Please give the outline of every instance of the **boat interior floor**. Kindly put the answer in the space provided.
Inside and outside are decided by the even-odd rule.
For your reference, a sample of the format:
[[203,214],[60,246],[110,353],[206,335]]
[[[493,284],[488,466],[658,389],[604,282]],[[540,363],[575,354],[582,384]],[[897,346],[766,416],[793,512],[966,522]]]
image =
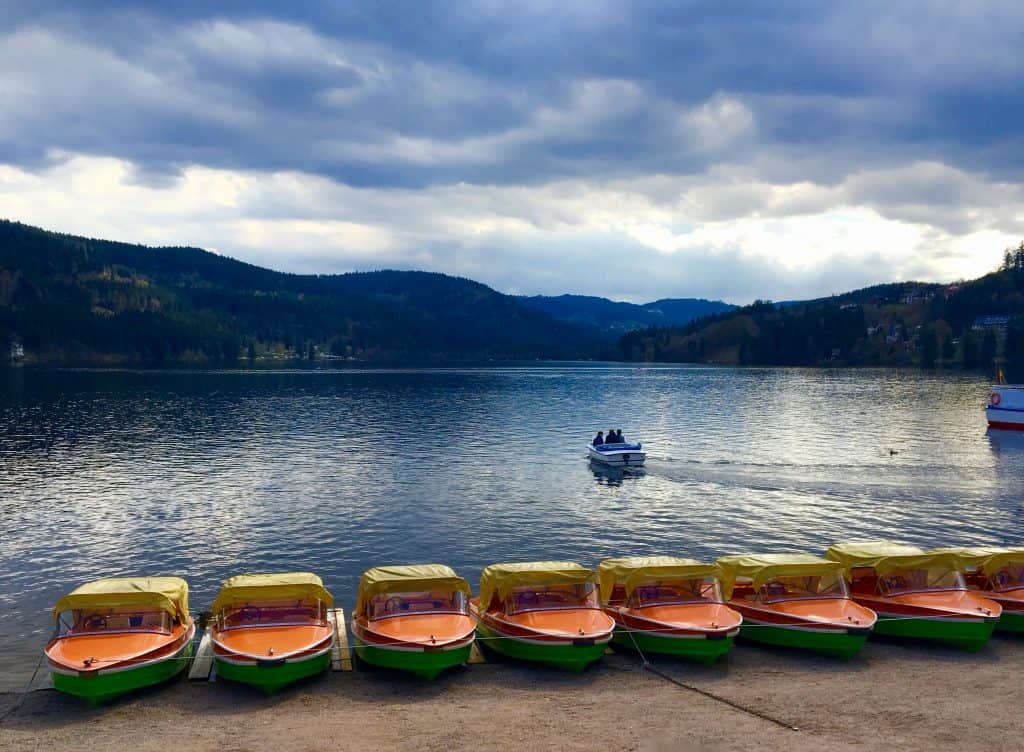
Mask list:
[[237,654],[264,657],[271,655],[285,655],[313,648],[333,636],[333,628],[331,624],[298,624],[294,625],[264,626],[231,629],[215,633],[216,640],[225,648]]
[[366,629],[393,640],[408,642],[420,642],[429,641],[433,638],[438,641],[448,641],[463,638],[472,633],[475,627],[475,620],[466,615],[449,613],[437,614],[422,613],[390,617],[367,622]]
[[70,666],[79,667],[91,659],[107,664],[128,660],[155,652],[179,641],[185,631],[185,627],[179,625],[171,632],[122,632],[72,633],[57,640],[46,650],[47,654],[52,660]]

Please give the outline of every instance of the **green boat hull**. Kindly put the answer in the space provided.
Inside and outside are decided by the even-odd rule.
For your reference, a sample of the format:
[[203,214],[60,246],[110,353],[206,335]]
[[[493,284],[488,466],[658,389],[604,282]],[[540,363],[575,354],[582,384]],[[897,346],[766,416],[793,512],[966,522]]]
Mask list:
[[657,654],[681,658],[707,665],[711,665],[731,649],[734,640],[731,636],[724,639],[688,638],[673,638],[639,631],[625,632],[617,628],[612,640],[616,644],[632,650],[638,650],[644,654]]
[[326,672],[330,662],[330,651],[298,662],[288,662],[274,666],[261,666],[257,664],[248,664],[242,665],[230,663],[215,656],[214,663],[217,676],[224,679],[250,685],[259,689],[268,694],[273,694],[291,683]]
[[1005,610],[995,626],[995,629],[1002,632],[1015,633],[1024,633],[1024,613],[1007,613]]
[[845,631],[825,632],[803,630],[771,625],[749,623],[745,621],[740,630],[740,637],[745,640],[776,646],[805,650],[830,657],[845,660],[852,659],[863,647],[867,638],[867,633],[859,634],[851,634]]
[[574,673],[580,673],[589,665],[603,657],[607,644],[579,645],[547,645],[532,643],[510,638],[500,635],[484,625],[480,623],[477,628],[478,636],[484,640],[485,647],[500,654],[514,659],[539,663]]
[[167,681],[183,671],[192,657],[194,648],[193,640],[189,640],[182,651],[161,661],[144,665],[131,669],[106,673],[100,672],[91,676],[67,675],[55,672],[51,675],[53,687],[62,692],[84,699],[94,705],[100,705],[130,692]]
[[888,617],[880,615],[873,631],[877,635],[901,638],[933,641],[952,646],[971,652],[982,649],[988,641],[996,625],[995,620],[989,621],[978,620],[969,622],[927,618]]
[[383,668],[404,671],[426,680],[432,680],[445,670],[464,664],[469,659],[472,643],[456,649],[433,652],[424,651],[420,652],[394,650],[371,645],[355,637],[355,650],[358,657],[367,664]]

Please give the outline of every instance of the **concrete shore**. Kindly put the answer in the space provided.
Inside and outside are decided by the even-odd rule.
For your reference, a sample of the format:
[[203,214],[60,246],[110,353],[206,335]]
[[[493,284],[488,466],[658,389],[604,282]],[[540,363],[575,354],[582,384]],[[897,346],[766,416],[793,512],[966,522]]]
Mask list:
[[[984,651],[969,655],[942,648],[872,641],[858,658],[844,664],[796,652],[740,645],[717,666],[703,667],[657,658],[651,664],[671,677],[760,714],[752,714],[643,670],[636,656],[626,653],[610,655],[579,677],[497,659],[458,669],[430,684],[367,668],[324,676],[270,697],[222,681],[190,683],[182,679],[95,710],[53,691],[32,692],[0,728],[3,750],[109,750],[156,751],[311,750],[444,750],[497,747],[504,752],[553,750],[726,751],[791,752],[829,750],[969,750],[1019,749],[1024,741],[1024,728],[1018,712],[1024,666],[1024,640],[996,637]],[[0,695],[0,713],[6,714],[18,702],[15,694]]]

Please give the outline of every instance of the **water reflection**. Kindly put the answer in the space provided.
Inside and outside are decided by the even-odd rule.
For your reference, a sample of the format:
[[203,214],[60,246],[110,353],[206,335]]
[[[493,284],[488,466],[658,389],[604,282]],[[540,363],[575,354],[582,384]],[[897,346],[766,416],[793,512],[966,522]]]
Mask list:
[[595,479],[598,485],[617,487],[622,485],[624,481],[636,480],[644,476],[646,471],[642,467],[628,468],[614,467],[597,462],[593,460],[588,460],[589,468]]
[[987,433],[988,440],[992,450],[995,454],[1005,453],[1018,454],[1024,456],[1024,431],[989,429]]

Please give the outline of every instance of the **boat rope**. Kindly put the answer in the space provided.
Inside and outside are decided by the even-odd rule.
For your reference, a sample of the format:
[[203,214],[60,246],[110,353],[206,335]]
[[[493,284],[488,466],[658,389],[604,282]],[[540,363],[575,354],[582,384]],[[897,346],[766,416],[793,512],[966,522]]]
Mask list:
[[652,665],[638,645],[633,635],[636,630],[628,630],[627,633],[641,661],[641,670],[645,670],[658,676],[680,687],[721,703],[740,711],[775,724],[792,731],[799,731],[799,728],[755,709],[746,706],[680,680],[665,673]]
[[45,652],[40,657],[31,676],[17,699],[12,707],[0,717],[0,724],[13,717],[20,709],[34,682],[45,658]]
[[663,672],[646,661],[642,663],[642,668],[678,686],[724,704],[742,712],[792,731],[800,731],[799,727],[783,721],[768,714],[721,696],[709,691],[684,682]]

